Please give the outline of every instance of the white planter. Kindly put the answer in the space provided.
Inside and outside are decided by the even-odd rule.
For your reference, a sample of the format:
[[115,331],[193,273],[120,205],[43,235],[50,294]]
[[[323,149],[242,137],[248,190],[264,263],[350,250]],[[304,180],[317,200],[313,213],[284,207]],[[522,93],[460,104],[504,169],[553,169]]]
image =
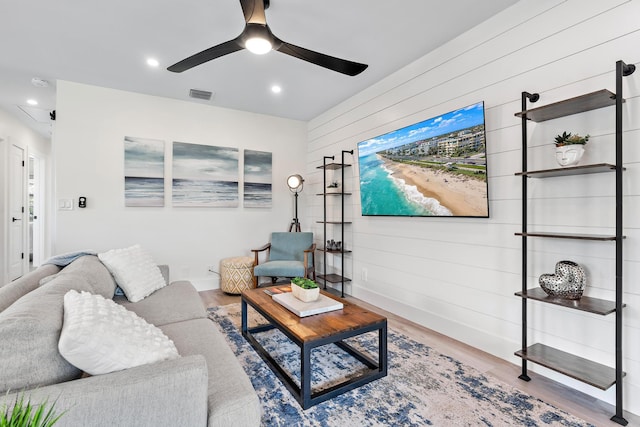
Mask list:
[[319,287],[310,289],[304,289],[294,284],[291,284],[292,294],[298,299],[304,302],[311,302],[316,300],[319,296],[320,289]]
[[556,160],[558,164],[564,167],[569,166],[577,165],[585,152],[584,145],[578,144],[570,144],[572,145],[567,145],[556,147]]

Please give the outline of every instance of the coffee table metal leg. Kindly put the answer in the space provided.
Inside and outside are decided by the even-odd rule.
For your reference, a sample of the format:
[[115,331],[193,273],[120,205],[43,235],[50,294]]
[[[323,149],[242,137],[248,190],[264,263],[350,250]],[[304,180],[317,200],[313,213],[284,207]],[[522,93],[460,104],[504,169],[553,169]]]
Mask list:
[[385,322],[383,326],[379,330],[379,359],[378,357],[379,365],[379,369],[382,375],[386,377],[388,368],[387,365],[388,360],[387,359],[387,323]]
[[311,406],[311,350],[312,350],[311,346],[303,344],[301,348],[301,385],[300,389],[301,395],[301,404],[304,410]]
[[248,329],[247,314],[247,303],[243,298],[241,301],[241,331],[243,336],[247,336],[246,335]]

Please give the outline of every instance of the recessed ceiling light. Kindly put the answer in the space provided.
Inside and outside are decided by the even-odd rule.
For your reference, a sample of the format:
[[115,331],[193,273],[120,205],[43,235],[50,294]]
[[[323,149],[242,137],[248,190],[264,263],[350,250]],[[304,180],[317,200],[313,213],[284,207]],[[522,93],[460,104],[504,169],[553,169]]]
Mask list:
[[34,106],[39,104],[38,103],[36,100],[32,99],[28,99],[26,102],[30,105]]
[[277,85],[273,85],[271,88],[271,90],[272,92],[278,94],[276,93],[281,93],[282,89],[281,86]]
[[159,62],[157,59],[153,58],[148,58],[146,61],[147,65],[148,65],[151,67],[157,67],[159,66]]

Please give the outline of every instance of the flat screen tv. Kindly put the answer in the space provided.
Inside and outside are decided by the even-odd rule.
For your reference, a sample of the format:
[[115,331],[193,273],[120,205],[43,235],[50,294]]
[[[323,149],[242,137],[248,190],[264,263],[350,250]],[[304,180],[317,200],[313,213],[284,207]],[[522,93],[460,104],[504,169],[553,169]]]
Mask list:
[[479,102],[358,143],[359,175],[362,216],[425,216],[448,217],[472,217],[485,218],[489,215],[484,108],[484,102]]

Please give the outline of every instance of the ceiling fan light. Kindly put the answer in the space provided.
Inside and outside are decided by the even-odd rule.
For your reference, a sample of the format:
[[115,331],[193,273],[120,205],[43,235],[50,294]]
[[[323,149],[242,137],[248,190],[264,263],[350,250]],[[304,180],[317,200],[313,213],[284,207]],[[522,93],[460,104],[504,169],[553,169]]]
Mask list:
[[255,54],[261,55],[266,53],[272,50],[272,45],[270,41],[265,39],[261,37],[252,37],[246,40],[245,45],[246,49]]

